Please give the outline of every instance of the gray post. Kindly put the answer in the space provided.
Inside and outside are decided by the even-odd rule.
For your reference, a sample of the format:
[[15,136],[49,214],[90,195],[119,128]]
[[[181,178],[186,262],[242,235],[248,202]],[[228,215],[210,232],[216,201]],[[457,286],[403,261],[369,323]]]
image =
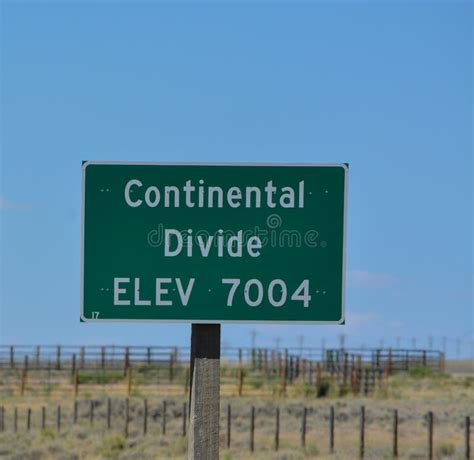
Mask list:
[[167,403],[165,399],[163,402],[162,425],[162,434],[165,435],[166,433],[166,419]]
[[125,403],[125,427],[124,434],[125,438],[127,438],[129,434],[129,398],[126,398]]
[[365,454],[365,406],[361,406],[360,419],[360,447],[359,456],[362,460],[363,459]]
[[334,422],[335,418],[334,407],[332,406],[330,407],[329,434],[329,448],[331,453],[335,452],[334,451]]
[[59,370],[61,369],[61,346],[57,346],[56,361],[56,369]]
[[254,452],[255,445],[254,441],[255,427],[255,408],[253,405],[251,408],[250,428],[250,451],[253,452]]
[[398,457],[398,411],[394,409],[393,426],[393,457]]
[[433,412],[429,410],[428,415],[428,458],[429,460],[433,460]]
[[229,403],[227,406],[227,449],[230,449],[231,441],[231,406]]
[[143,421],[143,434],[145,435],[147,434],[147,430],[148,412],[148,403],[146,397],[144,400],[144,404]]
[[43,406],[41,412],[41,426],[42,430],[44,430],[46,426],[46,408],[47,407]]
[[301,432],[301,442],[303,449],[306,445],[306,427],[307,413],[307,409],[305,406],[303,409],[302,421]]
[[190,399],[190,417],[188,447],[188,460],[204,459],[215,460],[219,459],[219,405],[220,391],[219,387],[220,371],[220,324],[192,324],[191,344],[190,375],[191,384]]
[[74,401],[73,410],[73,423],[76,424],[77,424],[78,412],[78,401],[76,400]]
[[183,411],[182,430],[182,435],[183,437],[186,436],[187,430],[186,424],[187,420],[187,404],[185,401],[183,404]]
[[90,424],[92,425],[94,420],[94,404],[93,400],[90,400],[90,404],[89,415]]
[[275,451],[278,451],[279,449],[279,444],[280,424],[280,410],[278,406],[276,409],[276,415],[275,434]]
[[465,422],[465,458],[468,460],[471,458],[470,451],[470,417],[466,415]]
[[111,397],[107,398],[107,429],[111,429]]
[[57,414],[56,423],[57,431],[60,432],[61,428],[61,407],[59,404],[57,407]]

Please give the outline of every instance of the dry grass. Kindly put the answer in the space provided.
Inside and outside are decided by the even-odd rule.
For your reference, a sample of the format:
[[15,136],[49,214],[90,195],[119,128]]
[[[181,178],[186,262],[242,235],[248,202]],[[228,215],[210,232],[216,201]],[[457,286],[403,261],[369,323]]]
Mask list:
[[[221,458],[229,460],[254,459],[302,460],[311,458],[322,459],[358,459],[360,405],[366,405],[366,458],[376,460],[391,458],[391,433],[393,409],[399,410],[399,450],[401,459],[425,459],[427,450],[427,429],[424,415],[431,409],[435,415],[434,435],[436,459],[463,459],[463,420],[466,415],[474,416],[474,376],[465,374],[452,376],[441,374],[412,376],[396,376],[370,399],[352,395],[339,399],[337,389],[333,388],[327,398],[316,399],[313,392],[301,383],[288,387],[288,396],[284,399],[266,388],[273,382],[266,382],[261,385],[249,379],[243,392],[249,396],[237,397],[237,386],[224,380],[222,389],[221,418]],[[158,385],[142,384],[132,388],[129,437],[124,436],[124,401],[127,387],[122,380],[104,385],[82,384],[79,396],[79,418],[77,426],[72,423],[73,398],[70,383],[60,380],[53,389],[46,393],[27,388],[25,396],[19,397],[17,389],[0,386],[0,404],[5,406],[6,431],[0,434],[0,459],[50,459],[181,459],[186,457],[186,438],[182,437],[183,404],[186,400],[183,385]],[[328,415],[331,404],[336,409],[335,454],[329,454],[328,437]],[[275,407],[279,405],[281,412],[280,452],[274,452]],[[253,404],[256,408],[255,452],[249,452],[250,430],[250,408]],[[226,404],[232,405],[232,441],[230,450],[226,449]],[[304,405],[308,408],[306,448],[301,447],[301,416]],[[148,398],[149,406],[148,434],[143,436],[143,397]],[[106,428],[106,397],[112,397],[112,430]],[[167,399],[167,435],[162,435],[162,400]],[[57,433],[55,416],[58,403],[62,408],[62,430]],[[47,428],[41,431],[41,408],[47,406]],[[18,433],[13,432],[13,412],[15,406],[19,410]],[[32,409],[31,431],[26,433],[26,415],[28,407]],[[90,399],[95,400],[93,425],[89,419]]]

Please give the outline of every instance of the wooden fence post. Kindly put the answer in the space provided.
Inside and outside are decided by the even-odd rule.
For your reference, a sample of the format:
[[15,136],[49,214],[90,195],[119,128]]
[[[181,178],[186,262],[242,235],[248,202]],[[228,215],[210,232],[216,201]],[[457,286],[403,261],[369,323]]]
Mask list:
[[101,348],[101,369],[104,370],[105,368],[106,349],[103,345]]
[[40,345],[36,346],[35,359],[35,365],[36,369],[40,369]]
[[14,432],[16,433],[18,430],[18,410],[16,406],[14,409]]
[[72,356],[71,365],[71,374],[73,379],[76,371],[76,355],[75,352]]
[[369,393],[369,378],[370,378],[369,374],[369,370],[370,369],[366,368],[364,370],[364,394],[366,397]]
[[78,414],[78,402],[79,401],[75,400],[73,406],[73,424],[77,424]]
[[57,408],[57,414],[56,421],[57,431],[60,432],[61,428],[61,405],[58,405]]
[[470,451],[470,416],[466,416],[465,419],[465,456],[466,460],[468,460],[471,458]]
[[128,369],[130,364],[129,361],[129,347],[125,347],[124,356],[124,376],[128,375],[127,374]]
[[281,391],[280,389],[281,396],[285,397],[287,394],[287,386],[288,370],[288,366],[286,365],[284,365],[282,370],[281,385]]
[[178,347],[174,347],[173,354],[174,354],[173,359],[173,363],[176,365],[180,364],[179,363],[179,349]]
[[163,406],[162,411],[163,409],[162,418],[162,434],[165,435],[166,433],[166,415],[167,403],[165,399],[163,402]]
[[244,372],[242,367],[240,367],[238,373],[238,377],[239,381],[238,384],[238,393],[239,397],[241,397],[243,393],[243,388]]
[[91,425],[93,424],[94,418],[94,402],[91,398],[89,406],[89,420]]
[[332,454],[334,451],[334,435],[335,427],[334,420],[335,422],[334,406],[331,406],[330,409],[329,430],[329,449]]
[[188,415],[187,407],[187,403],[185,401],[183,404],[183,411],[182,430],[182,436],[184,437],[186,436],[187,428],[186,424]]
[[173,382],[174,374],[174,355],[172,352],[169,357],[169,382]]
[[78,370],[76,369],[73,377],[74,395],[74,396],[76,399],[78,395],[79,381],[79,377]]
[[29,357],[25,356],[24,364],[24,368],[22,370],[21,375],[20,392],[20,396],[24,396],[25,391],[26,387],[27,378],[28,370],[28,358]]
[[302,421],[301,432],[301,444],[303,448],[306,446],[306,427],[307,413],[307,409],[305,406],[303,409]]
[[15,366],[15,360],[14,356],[15,356],[14,346],[10,346],[10,367],[12,370]]
[[46,407],[44,406],[42,407],[41,416],[41,429],[44,430],[45,430],[46,424]]
[[143,420],[143,434],[145,435],[147,434],[147,430],[148,412],[148,403],[146,397],[144,400]]
[[125,438],[128,438],[129,430],[129,398],[126,398],[125,403],[125,427],[124,434]]
[[107,398],[107,429],[111,429],[111,397]]
[[189,368],[187,368],[185,374],[184,389],[184,393],[185,395],[189,395],[189,386],[190,376],[190,372]]
[[26,423],[27,430],[29,433],[31,426],[31,408],[28,407],[27,412],[27,425]]
[[428,423],[428,458],[429,460],[433,460],[433,412],[429,411],[427,415]]
[[215,459],[219,456],[219,441],[220,373],[220,346],[221,328],[220,324],[191,324],[190,380],[190,385],[188,449],[188,458],[198,459],[203,458]]
[[57,347],[56,360],[56,370],[60,370],[61,368],[61,346],[58,345]]
[[361,406],[360,413],[360,445],[359,456],[362,460],[363,459],[365,454],[365,406]]
[[5,416],[5,409],[3,405],[0,408],[0,432],[3,432],[5,429],[5,424],[4,420]]
[[321,366],[319,362],[317,362],[316,365],[316,382],[317,396],[321,395],[320,394],[321,384]]
[[227,406],[227,449],[229,449],[231,444],[231,406],[229,403]]
[[278,451],[279,449],[279,444],[280,424],[280,410],[278,406],[276,409],[275,434],[275,451]]
[[81,346],[83,347],[80,347],[80,365],[81,369],[84,369],[85,365],[85,347]]
[[131,395],[132,383],[132,369],[133,368],[129,367],[127,369],[127,396],[129,396]]
[[250,431],[250,451],[253,452],[254,452],[254,444],[255,424],[255,408],[253,405],[251,408]]
[[398,410],[395,409],[393,413],[393,457],[398,457]]

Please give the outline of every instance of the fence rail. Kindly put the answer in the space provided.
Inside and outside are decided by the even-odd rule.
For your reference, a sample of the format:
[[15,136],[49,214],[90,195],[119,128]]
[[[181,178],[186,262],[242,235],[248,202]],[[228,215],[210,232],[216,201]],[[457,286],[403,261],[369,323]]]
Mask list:
[[[412,368],[421,366],[439,371],[444,370],[444,353],[430,350],[404,350],[382,349],[367,350],[355,349],[304,349],[305,353],[295,354],[293,349],[233,348],[224,347],[222,357],[224,368],[228,370],[225,382],[237,385],[239,397],[243,394],[249,376],[259,379],[261,385],[265,384],[267,390],[285,396],[287,392],[287,386],[299,382],[313,388],[319,398],[328,392],[327,381],[337,385],[341,394],[351,391],[355,394],[371,395],[377,388],[382,388],[391,374],[407,371]],[[21,395],[30,390],[59,385],[71,380],[76,396],[79,385],[109,382],[118,383],[121,376],[127,379],[128,395],[134,381],[136,385],[162,384],[189,387],[189,348],[157,346],[41,346],[13,345],[0,347],[0,387],[18,388]],[[131,374],[140,376],[135,379]]]
[[[0,368],[20,368],[26,366],[31,369],[61,369],[70,367],[74,364],[80,369],[117,369],[135,365],[153,365],[172,361],[176,364],[188,364],[190,351],[188,347],[162,346],[125,346],[105,345],[101,346],[23,345],[0,345]],[[437,370],[444,370],[445,357],[443,352],[423,349],[389,349],[385,348],[367,349],[344,348],[340,349],[308,348],[294,348],[276,349],[241,347],[223,347],[221,353],[222,359],[234,363],[244,364],[250,363],[255,367],[263,368],[280,360],[292,359],[298,362],[319,362],[327,369],[349,363],[354,366],[358,364],[369,365],[375,368],[384,368],[389,364],[392,372],[408,370],[413,367],[425,366]]]

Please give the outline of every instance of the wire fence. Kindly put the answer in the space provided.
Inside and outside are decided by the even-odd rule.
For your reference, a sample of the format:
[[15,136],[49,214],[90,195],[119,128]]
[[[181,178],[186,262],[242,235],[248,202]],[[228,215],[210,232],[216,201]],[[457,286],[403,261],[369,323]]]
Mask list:
[[[74,400],[71,404],[44,405],[34,408],[27,406],[0,406],[0,436],[5,433],[31,433],[38,430],[47,431],[65,432],[79,426],[118,432],[126,438],[160,434],[164,436],[186,436],[189,427],[187,402],[176,400],[153,400],[132,398],[118,399],[110,398]],[[229,403],[221,406],[221,449],[231,449],[235,438],[239,439],[239,449],[242,444],[241,440],[247,438],[249,452],[268,450],[279,451],[282,438],[290,439],[294,447],[306,448],[315,442],[319,446],[326,446],[329,454],[338,451],[338,443],[344,440],[339,436],[343,428],[347,434],[347,415],[332,404],[324,414],[320,407],[310,405],[294,406],[233,406]],[[371,431],[386,432],[383,439],[385,454],[397,457],[402,454],[401,443],[406,443],[399,429],[401,423],[406,424],[407,420],[400,416],[398,409],[387,407],[383,414],[373,414],[363,404],[350,419],[352,424],[351,430],[357,434],[357,442],[351,442],[351,448],[356,447],[357,453],[354,457],[364,458],[371,448],[367,435]],[[454,448],[466,459],[471,459],[471,414],[450,418],[448,425],[450,438],[463,439]],[[442,427],[433,411],[429,411],[413,421],[409,432],[405,432],[407,437],[419,429],[426,433],[425,458],[434,459],[436,450],[435,426]]]

